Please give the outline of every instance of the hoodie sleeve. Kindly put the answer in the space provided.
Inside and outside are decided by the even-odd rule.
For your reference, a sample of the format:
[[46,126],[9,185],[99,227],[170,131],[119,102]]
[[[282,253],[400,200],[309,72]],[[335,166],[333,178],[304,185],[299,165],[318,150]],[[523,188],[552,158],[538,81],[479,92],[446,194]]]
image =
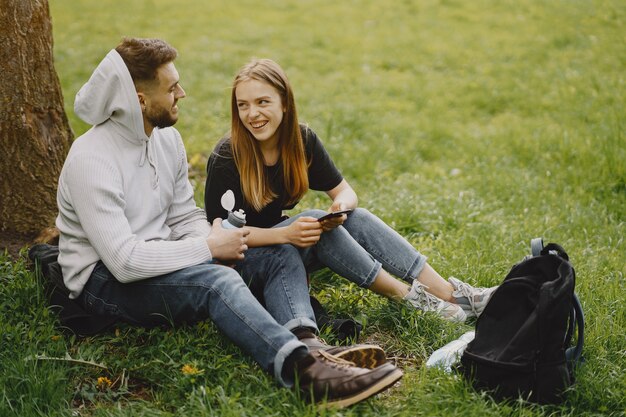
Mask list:
[[187,157],[183,142],[178,132],[174,130],[176,134],[176,142],[178,158],[178,169],[176,175],[173,200],[168,212],[166,223],[171,230],[170,240],[178,240],[191,237],[202,237],[206,239],[210,233],[210,226],[206,218],[205,212],[196,205],[194,198],[194,192],[188,178],[188,168]]
[[[105,265],[120,282],[130,282],[157,276],[198,264],[211,259],[211,254],[204,236],[193,237],[178,241],[164,240],[147,241],[139,239],[132,231],[124,212],[125,203],[121,177],[117,169],[106,160],[94,154],[83,154],[72,159],[64,168],[64,192],[68,194],[72,201],[74,211],[87,239]],[[202,216],[202,210],[196,216]]]

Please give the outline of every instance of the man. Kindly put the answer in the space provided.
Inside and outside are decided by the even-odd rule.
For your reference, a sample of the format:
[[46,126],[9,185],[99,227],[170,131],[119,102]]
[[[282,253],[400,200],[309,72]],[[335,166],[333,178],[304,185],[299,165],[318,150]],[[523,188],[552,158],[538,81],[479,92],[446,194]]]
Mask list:
[[[297,378],[301,389],[316,402],[326,397],[328,405],[341,407],[353,404],[391,386],[403,373],[390,363],[366,369],[353,366],[328,352],[350,359],[362,348],[320,346],[314,334],[317,330],[299,257],[293,248],[285,245],[248,250],[246,243],[248,229],[223,229],[219,219],[209,226],[203,210],[196,207],[187,174],[186,154],[179,133],[172,127],[178,119],[178,100],[186,97],[173,62],[178,52],[169,45],[158,39],[124,39],[116,49],[109,52],[76,96],[75,113],[93,127],[73,143],[59,179],[57,227],[60,231],[59,260],[70,296],[90,312],[112,316],[136,325],[148,326],[166,322],[196,321],[211,318],[226,336],[248,353],[284,386],[292,386]],[[233,264],[248,281],[261,282],[267,310],[259,304],[236,270],[221,264]],[[365,346],[364,352],[377,352],[371,347]]]

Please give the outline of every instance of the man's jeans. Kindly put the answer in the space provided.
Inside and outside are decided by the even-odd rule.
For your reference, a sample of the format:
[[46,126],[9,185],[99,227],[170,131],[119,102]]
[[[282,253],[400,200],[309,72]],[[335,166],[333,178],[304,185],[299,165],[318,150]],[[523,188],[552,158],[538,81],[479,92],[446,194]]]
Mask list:
[[[208,262],[160,276],[125,284],[118,282],[102,262],[98,263],[78,300],[89,311],[118,318],[134,325],[145,326],[199,321],[209,318],[232,341],[255,359],[263,369],[273,374],[285,386],[291,386],[291,375],[283,375],[282,371],[285,360],[295,349],[307,349],[289,330],[301,326],[317,329],[313,312],[310,303],[304,268],[296,250],[288,244],[249,249],[244,260],[237,264],[236,269]],[[237,271],[258,291],[262,292],[267,310],[259,303]]]
[[[316,245],[299,249],[301,258],[308,272],[326,267],[362,287],[368,288],[373,283],[381,268],[411,284],[414,279],[418,277],[426,262],[426,257],[421,254],[400,235],[376,216],[365,209],[357,208],[347,218],[343,225],[322,234],[320,239]],[[307,216],[319,218],[328,212],[313,209],[305,211],[278,224],[274,227],[287,226],[300,217]]]

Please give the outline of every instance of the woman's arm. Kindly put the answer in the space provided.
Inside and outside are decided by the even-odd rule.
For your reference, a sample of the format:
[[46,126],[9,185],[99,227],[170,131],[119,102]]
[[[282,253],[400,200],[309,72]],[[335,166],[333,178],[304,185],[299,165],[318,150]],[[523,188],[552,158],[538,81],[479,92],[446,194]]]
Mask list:
[[332,201],[332,205],[330,206],[329,211],[334,211],[346,209],[353,209],[357,207],[358,203],[358,198],[354,190],[344,178],[337,186],[330,190],[326,192]]
[[[326,192],[331,199],[332,203],[328,211],[330,212],[347,209],[353,209],[357,207],[358,203],[358,198],[354,190],[344,178],[336,187]],[[331,230],[341,225],[347,219],[347,215],[344,215],[326,220],[321,223],[324,231]]]
[[247,227],[251,230],[247,241],[248,247],[256,247],[280,244],[290,244],[302,248],[311,246],[317,243],[322,233],[322,226],[315,217],[308,217],[304,216],[297,219],[292,223],[287,226],[281,227],[269,228]]

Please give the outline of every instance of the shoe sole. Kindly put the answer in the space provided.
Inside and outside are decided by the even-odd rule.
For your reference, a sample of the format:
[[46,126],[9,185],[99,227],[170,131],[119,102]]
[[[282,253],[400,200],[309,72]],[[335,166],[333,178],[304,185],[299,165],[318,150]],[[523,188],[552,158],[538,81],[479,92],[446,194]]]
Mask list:
[[329,401],[318,405],[318,407],[323,409],[330,408],[338,409],[347,407],[364,400],[385,390],[392,386],[397,381],[402,378],[403,374],[402,370],[396,368],[375,384],[368,387],[364,390],[350,397]]
[[385,363],[386,363],[386,355],[383,349],[378,346],[372,345],[361,345],[347,348],[341,347],[326,349],[326,352],[331,354],[336,357],[344,360],[352,362],[358,367],[370,369],[373,369]]

